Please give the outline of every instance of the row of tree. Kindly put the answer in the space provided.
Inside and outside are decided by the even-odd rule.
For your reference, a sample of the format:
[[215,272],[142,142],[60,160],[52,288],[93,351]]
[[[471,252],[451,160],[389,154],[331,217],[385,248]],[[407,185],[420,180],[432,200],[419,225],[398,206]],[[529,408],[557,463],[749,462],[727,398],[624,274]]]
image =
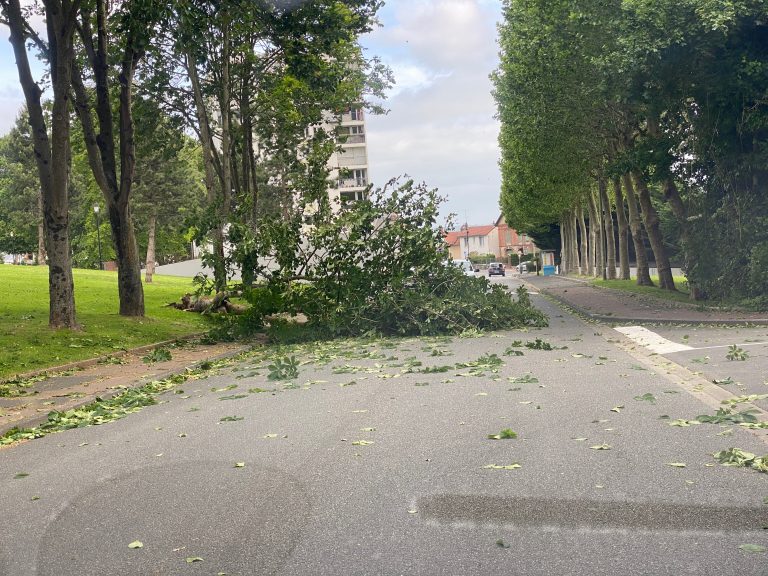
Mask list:
[[[117,263],[121,315],[144,315],[139,253],[131,210],[136,191],[144,187],[148,193],[158,185],[157,180],[169,177],[161,158],[146,168],[143,179],[136,179],[137,159],[143,156],[150,165],[154,143],[141,140],[137,119],[143,104],[197,135],[202,153],[202,171],[207,211],[198,228],[199,237],[213,239],[212,262],[218,289],[226,285],[225,229],[246,246],[264,213],[294,210],[296,195],[318,203],[327,202],[327,161],[336,146],[336,135],[329,130],[317,129],[309,139],[306,131],[363,98],[367,89],[377,93],[388,83],[388,74],[376,59],[365,60],[357,43],[358,36],[372,28],[379,0],[314,0],[296,3],[267,0],[128,0],[114,4],[105,0],[41,0],[29,7],[18,0],[0,0],[3,22],[8,26],[29,116],[31,141],[38,170],[46,251],[49,264],[50,326],[76,327],[71,255],[70,188],[75,147],[81,145],[94,183],[104,199]],[[29,51],[37,51],[46,65],[52,96],[50,114],[46,114],[41,86],[33,76]],[[246,281],[256,266],[256,252],[244,250],[240,261]],[[42,14],[47,32],[41,35],[33,25]],[[157,207],[157,200],[149,197],[144,204]],[[82,138],[74,144],[75,124]]]
[[629,278],[629,255],[635,252],[638,284],[650,285],[646,241],[650,245],[662,288],[674,290],[669,253],[670,246],[678,246],[693,298],[765,296],[768,277],[768,45],[768,3],[764,0],[605,0],[506,0],[499,32],[501,63],[493,78],[501,128],[502,209],[510,226],[533,233],[557,222],[561,227],[562,269],[616,277]]
[[[138,101],[137,106],[137,158],[134,176],[135,188],[131,198],[131,207],[141,254],[146,255],[147,269],[144,282],[151,282],[155,260],[166,263],[190,257],[189,227],[200,217],[204,197],[202,181],[202,157],[199,145],[154,108],[150,112],[148,102]],[[10,133],[0,137],[0,252],[19,255],[33,254],[36,263],[45,263],[46,257],[42,213],[42,199],[26,113],[23,109]],[[73,267],[94,268],[100,261],[112,261],[116,256],[110,240],[109,221],[104,222],[93,208],[103,206],[102,194],[96,185],[90,170],[78,126],[74,124],[69,189],[69,221]]]

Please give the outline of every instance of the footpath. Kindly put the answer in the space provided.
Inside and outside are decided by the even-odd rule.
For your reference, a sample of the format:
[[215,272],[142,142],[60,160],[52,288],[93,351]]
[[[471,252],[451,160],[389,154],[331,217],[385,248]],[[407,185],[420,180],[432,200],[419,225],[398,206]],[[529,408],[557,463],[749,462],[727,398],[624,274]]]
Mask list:
[[[18,395],[0,395],[0,435],[15,427],[32,427],[46,420],[50,412],[55,410],[62,412],[79,408],[99,398],[110,398],[126,388],[140,386],[149,382],[181,373],[206,361],[212,361],[232,356],[250,349],[251,346],[235,343],[204,344],[194,341],[183,342],[175,341],[130,350],[121,355],[92,359],[14,377],[12,383],[6,387]],[[167,360],[148,364],[144,359],[154,348],[167,348],[172,356]]]
[[674,302],[647,295],[608,288],[597,287],[582,279],[563,276],[538,276],[534,274],[521,274],[520,279],[532,290],[545,294],[576,312],[592,320],[611,323],[656,324],[681,324],[768,325],[768,313],[763,313],[706,307],[696,303]]
[[[249,345],[230,343],[210,345],[191,342],[186,345],[172,347],[170,360],[147,364],[143,359],[156,345],[129,351],[119,357],[119,363],[111,363],[102,359],[94,359],[65,366],[51,368],[42,373],[17,376],[24,384],[15,388],[20,395],[0,397],[0,435],[13,427],[31,427],[46,420],[49,412],[72,410],[94,401],[97,397],[108,398],[128,387],[135,387],[182,372],[203,362],[232,356],[250,349]],[[560,276],[538,276],[534,274],[524,274],[518,277],[531,291],[543,293],[579,314],[591,320],[610,323],[651,324],[755,324],[768,325],[768,314],[753,313],[707,308],[700,305],[666,301],[650,296],[594,286],[582,279]]]

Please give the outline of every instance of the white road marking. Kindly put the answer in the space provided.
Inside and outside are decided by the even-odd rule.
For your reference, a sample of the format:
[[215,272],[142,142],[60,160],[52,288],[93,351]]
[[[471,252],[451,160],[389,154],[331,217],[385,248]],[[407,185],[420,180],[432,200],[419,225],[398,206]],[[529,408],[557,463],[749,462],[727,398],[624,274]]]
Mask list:
[[[716,345],[712,346],[696,347],[692,349],[696,350],[703,350],[723,348],[728,348],[732,345],[725,344],[727,345]],[[736,345],[740,347],[747,346],[764,345],[768,344],[768,342],[750,342],[746,343],[740,343]]]
[[641,326],[625,326],[623,327],[615,327],[614,329],[623,334],[632,340],[654,352],[660,354],[684,351],[695,349],[690,346],[674,342],[664,338],[658,334],[647,329]]

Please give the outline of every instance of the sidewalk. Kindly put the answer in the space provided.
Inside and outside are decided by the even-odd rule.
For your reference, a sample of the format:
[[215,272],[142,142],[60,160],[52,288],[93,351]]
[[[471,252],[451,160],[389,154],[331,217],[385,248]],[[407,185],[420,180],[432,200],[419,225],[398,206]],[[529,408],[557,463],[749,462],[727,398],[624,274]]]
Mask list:
[[538,276],[534,274],[521,274],[520,279],[531,288],[551,297],[592,320],[614,323],[668,323],[677,324],[694,323],[717,324],[755,324],[768,325],[768,314],[764,313],[709,308],[695,303],[690,304],[665,300],[651,296],[607,288],[593,286],[584,280],[562,276]]
[[75,409],[94,401],[95,397],[110,398],[125,388],[140,386],[151,381],[165,378],[180,373],[207,360],[212,361],[235,355],[252,347],[237,343],[219,343],[210,345],[191,342],[182,346],[170,347],[171,360],[148,365],[142,359],[150,350],[162,346],[158,344],[131,350],[115,359],[120,363],[99,362],[97,358],[61,367],[54,367],[42,372],[38,376],[28,375],[28,385],[19,388],[21,395],[8,397],[0,396],[0,435],[15,427],[32,427],[46,420],[51,410],[64,411]]

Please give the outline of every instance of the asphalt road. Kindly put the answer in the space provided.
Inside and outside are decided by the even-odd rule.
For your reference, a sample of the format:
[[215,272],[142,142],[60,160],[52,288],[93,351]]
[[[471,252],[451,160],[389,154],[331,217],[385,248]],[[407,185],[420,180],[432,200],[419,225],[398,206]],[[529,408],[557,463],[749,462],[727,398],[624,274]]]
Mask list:
[[[746,543],[768,548],[768,476],[752,470],[720,466],[710,454],[731,447],[768,454],[766,430],[757,435],[737,426],[669,426],[671,420],[715,412],[716,401],[690,382],[726,370],[751,390],[767,392],[765,350],[754,346],[746,361],[724,361],[713,352],[689,351],[655,355],[610,327],[585,323],[534,295],[535,301],[552,316],[548,329],[496,333],[473,338],[348,341],[267,351],[163,396],[164,402],[111,424],[60,433],[0,451],[0,573],[11,576],[126,575],[556,575],[724,575],[768,575],[768,553],[739,549]],[[760,333],[666,327],[665,337],[695,344],[740,343]],[[703,354],[719,361],[694,365],[701,375],[673,373],[659,359],[689,363]],[[298,361],[298,377],[271,381],[276,359]],[[509,427],[518,438],[492,441],[486,437]],[[535,350],[524,345],[539,339],[557,349]],[[516,278],[493,279],[514,286]],[[137,539],[144,547],[128,548]]]

